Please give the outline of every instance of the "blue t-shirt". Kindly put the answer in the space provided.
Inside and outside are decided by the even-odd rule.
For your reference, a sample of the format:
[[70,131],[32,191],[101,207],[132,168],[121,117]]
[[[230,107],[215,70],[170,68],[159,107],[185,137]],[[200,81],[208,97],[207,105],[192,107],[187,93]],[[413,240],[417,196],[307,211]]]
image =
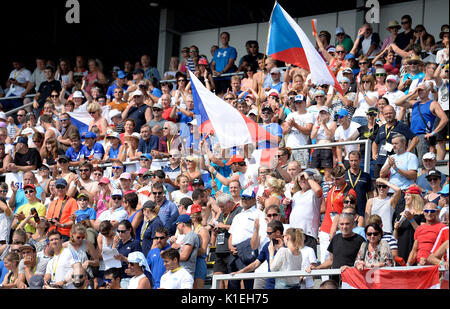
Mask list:
[[85,146],[83,149],[83,154],[85,159],[89,160],[98,159],[96,160],[101,160],[103,157],[105,153],[105,151],[102,145],[96,142],[92,148],[93,149],[88,149],[85,144]]
[[[270,244],[270,242],[267,242],[262,248],[257,258],[261,263],[265,263],[263,262],[267,260],[268,272],[270,272],[269,262],[270,256],[269,252],[268,247]],[[266,284],[264,287],[264,289],[274,289],[275,287],[275,278],[267,278],[266,280]],[[274,255],[276,255],[277,251],[276,252],[275,250]]]
[[[109,87],[106,94],[107,99],[111,99],[111,100],[115,98],[114,95],[114,90],[118,87],[116,83],[115,83]],[[124,84],[121,88],[125,91],[128,89],[128,85]]]
[[[213,60],[215,63],[215,70],[219,72],[223,71],[223,70],[227,65],[230,59],[232,59],[236,60],[237,58],[237,52],[235,48],[230,46],[226,48],[220,48],[216,50],[214,55]],[[223,72],[226,73],[230,73],[235,71],[232,67],[228,72]],[[227,77],[223,77],[219,79],[230,79],[231,77],[229,76]]]
[[91,220],[96,220],[97,216],[96,212],[94,208],[87,207],[85,210],[80,209],[74,212],[76,213],[77,218],[83,215],[87,215],[90,221]]
[[69,157],[71,161],[79,161],[82,159],[84,159],[84,153],[86,150],[86,146],[85,145],[81,145],[80,149],[77,153],[71,146],[70,148],[66,150],[66,156],[68,156]]
[[[132,239],[124,244],[123,245],[122,240],[120,240],[116,248],[119,253],[120,254],[126,257],[128,257],[129,253],[137,251],[142,251],[139,241],[135,239],[131,238]],[[121,278],[131,278],[125,272],[125,271],[128,267],[127,263],[122,261],[121,276]]]
[[151,270],[154,281],[154,284],[153,289],[156,289],[160,287],[160,280],[163,274],[165,273],[166,269],[164,265],[163,259],[160,257],[160,253],[170,248],[170,244],[167,244],[167,246],[161,250],[157,247],[149,251],[147,257],[147,261],[149,266]]
[[138,151],[144,153],[151,153],[151,150],[157,150],[159,145],[159,137],[155,135],[151,135],[149,140],[146,141],[141,138],[139,141],[138,147]]
[[[408,79],[414,80],[419,79],[424,79],[425,75],[425,73],[423,72],[421,72],[415,75],[411,75],[410,73],[406,73],[403,78],[403,82],[404,82]],[[409,86],[408,89],[405,90],[404,93],[407,94],[409,93]]]

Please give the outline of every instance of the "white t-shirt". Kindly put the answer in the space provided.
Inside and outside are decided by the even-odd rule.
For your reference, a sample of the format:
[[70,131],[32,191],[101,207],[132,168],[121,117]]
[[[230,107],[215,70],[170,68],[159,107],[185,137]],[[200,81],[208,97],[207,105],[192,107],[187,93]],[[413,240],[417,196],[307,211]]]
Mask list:
[[[294,127],[292,127],[290,132],[286,138],[286,147],[290,147],[293,148],[305,145],[308,143],[309,136],[302,133]],[[314,124],[314,118],[313,114],[308,112],[304,114],[300,114],[296,112],[289,114],[284,121],[289,122],[292,118],[299,125],[303,127],[310,123]]]
[[[271,272],[284,271],[297,271],[302,269],[302,255],[300,250],[299,255],[292,254],[291,250],[285,247],[281,247],[277,252],[270,267]],[[284,278],[279,278],[275,279],[283,281],[287,284],[294,284],[298,283],[298,277],[286,277]]]
[[[403,91],[397,89],[396,91],[392,92],[386,91],[386,93],[382,96],[388,99],[389,103],[389,105],[393,106],[396,113],[396,118],[399,115],[401,108],[394,103],[401,97],[405,95]],[[381,110],[380,113],[382,112]]]
[[289,222],[291,227],[298,228],[302,228],[305,234],[317,239],[318,235],[319,226],[320,220],[320,208],[322,200],[322,197],[317,197],[312,189],[311,189],[303,193],[301,190],[295,193],[292,198],[292,209]]
[[[351,121],[349,126],[345,131],[342,126],[340,126],[336,129],[334,139],[335,137],[335,141],[341,140],[345,141],[355,133],[360,126],[360,124]],[[346,155],[345,157],[346,161],[348,159],[348,155],[351,151],[359,149],[357,144],[351,144],[353,145],[348,145],[344,146],[346,151]]]
[[[317,263],[317,259],[316,255],[314,251],[311,247],[305,246],[299,251],[301,251],[302,259],[302,265],[301,270],[305,270],[308,266],[314,263]],[[303,278],[303,282],[305,283],[305,287],[308,288],[313,288],[314,284],[314,280],[312,276],[308,276]]]
[[181,268],[175,272],[169,271],[168,271],[164,274],[162,276],[160,280],[160,288],[167,289],[192,289],[194,281],[193,278],[188,271],[183,268]]
[[[31,72],[28,70],[24,68],[23,68],[19,70],[15,69],[10,73],[9,78],[17,80],[17,82],[21,83],[25,83],[30,81],[31,76]],[[18,85],[11,84],[11,85],[8,92],[7,91],[6,97],[11,96],[18,96],[25,92],[26,88]]]
[[449,109],[449,80],[447,79],[442,79],[442,82],[440,88],[439,86],[438,95],[438,101],[444,111],[448,111]]
[[101,222],[107,220],[111,221],[116,220],[114,221],[120,222],[128,218],[128,214],[124,208],[122,207],[120,207],[114,210],[109,209],[101,213],[99,217],[96,219],[99,220]]
[[252,237],[254,230],[254,224],[255,218],[259,218],[261,211],[254,206],[249,209],[243,210],[238,214],[234,218],[229,230],[229,232],[232,236],[232,245],[234,246]]
[[[358,96],[359,101],[358,102],[358,106],[353,115],[353,117],[359,116],[366,117],[366,112],[371,106],[366,102],[366,98],[360,93]],[[374,99],[372,98],[378,99],[378,92],[376,91],[370,91],[365,94],[371,99]]]
[[[46,269],[46,273],[51,275],[50,279],[54,282],[59,282],[65,280],[73,271],[72,266],[75,262],[72,255],[70,248],[64,248],[61,253],[51,258],[47,265]],[[74,285],[71,284],[66,287],[69,288]]]
[[445,51],[447,49],[443,48],[445,49],[442,49],[438,51],[437,50],[436,57],[436,63],[439,65],[442,61],[442,59],[445,59],[447,62],[449,59]]
[[177,206],[180,204],[180,200],[185,197],[192,198],[192,191],[188,191],[187,193],[183,193],[179,190],[178,190],[171,192],[171,199]]

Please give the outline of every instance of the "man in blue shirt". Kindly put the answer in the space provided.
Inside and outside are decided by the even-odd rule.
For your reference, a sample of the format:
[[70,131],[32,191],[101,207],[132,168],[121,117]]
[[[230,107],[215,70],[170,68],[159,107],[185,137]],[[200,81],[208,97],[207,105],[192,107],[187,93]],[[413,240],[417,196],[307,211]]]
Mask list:
[[90,131],[91,132],[87,132],[84,136],[85,140],[85,147],[83,150],[83,154],[85,159],[90,161],[95,160],[102,160],[103,157],[105,153],[103,146],[99,143],[95,142],[97,137],[95,133]]
[[79,166],[81,160],[84,159],[84,155],[86,146],[81,144],[81,140],[79,136],[78,135],[74,135],[70,137],[71,147],[67,149],[66,153],[65,154],[70,160],[69,165],[72,166]]
[[266,149],[275,147],[279,147],[278,146],[282,138],[283,134],[281,126],[276,122],[272,122],[273,115],[274,113],[271,107],[267,106],[266,106],[262,108],[261,117],[261,118],[263,122],[262,127],[274,136],[277,137],[277,140],[260,142],[258,144],[258,148],[261,149]]
[[163,228],[160,228],[155,231],[154,242],[156,243],[156,247],[152,249],[148,252],[147,259],[148,264],[151,270],[154,281],[153,289],[158,289],[160,286],[160,280],[162,276],[166,270],[163,260],[160,255],[161,252],[166,250],[171,247],[168,241],[169,235],[167,229]]
[[139,141],[138,148],[138,152],[142,153],[143,154],[151,153],[152,150],[157,150],[159,145],[159,137],[151,134],[151,130],[149,125],[147,124],[143,124],[140,130],[140,135],[141,137]]
[[160,75],[156,67],[154,67],[150,66],[150,56],[145,54],[141,57],[141,63],[144,73],[144,79],[152,79],[153,77],[157,79],[158,81],[158,83],[161,79]]
[[172,202],[166,199],[164,188],[163,184],[159,182],[153,184],[152,189],[152,194],[154,201],[160,208],[158,215],[162,222],[165,228],[169,231],[169,235],[174,235],[176,231],[176,227],[175,222],[179,216],[178,207]]
[[213,59],[211,63],[211,69],[213,73],[216,89],[216,93],[220,95],[224,93],[230,85],[231,76],[223,77],[219,77],[225,73],[231,73],[236,71],[235,61],[237,57],[237,50],[233,47],[229,46],[230,34],[227,32],[222,32],[220,36],[222,47],[215,51]]
[[107,100],[108,98],[108,102],[112,101],[114,98],[114,90],[118,87],[123,89],[126,91],[128,87],[128,86],[126,83],[126,75],[124,71],[118,71],[117,76],[115,83],[111,85],[108,89],[106,95]]

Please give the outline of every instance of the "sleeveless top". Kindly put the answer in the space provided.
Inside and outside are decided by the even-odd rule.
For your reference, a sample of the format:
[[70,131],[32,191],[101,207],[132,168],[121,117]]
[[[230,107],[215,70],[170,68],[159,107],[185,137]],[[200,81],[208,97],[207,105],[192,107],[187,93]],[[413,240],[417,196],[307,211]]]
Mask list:
[[[430,110],[430,107],[432,100],[425,103],[421,104],[420,100],[414,104],[412,108],[411,119],[411,130],[415,135],[419,135],[429,133],[433,130],[433,128],[436,117]],[[423,118],[423,120],[420,114],[421,111]],[[420,112],[418,111],[420,106]],[[424,122],[425,119],[425,124]]]
[[[83,239],[82,244],[80,247],[81,248],[76,249],[72,246],[70,242],[68,242],[68,249],[75,251],[77,253],[79,261],[82,263],[89,259],[87,254],[86,243],[87,240]],[[93,273],[91,267],[92,266],[89,266],[86,271],[88,273],[89,277],[93,278]]]
[[372,210],[371,211],[371,215],[376,214],[380,216],[382,220],[383,226],[382,228],[384,233],[392,233],[393,231],[392,220],[394,212],[394,210],[391,206],[390,201],[390,197],[386,197],[385,199],[380,199],[376,197],[373,200]]
[[[111,250],[113,243],[113,242],[110,244],[107,243],[107,241],[106,237],[103,236],[102,239],[102,253],[105,248],[110,248]],[[100,271],[105,270],[107,270],[103,261],[104,260],[100,260],[100,265],[99,269]]]
[[142,273],[142,274],[136,277],[137,276],[132,277],[129,282],[128,289],[137,289],[139,284],[139,282],[141,279],[141,278],[145,277],[145,273]]
[[112,145],[111,148],[110,146],[109,152],[108,154],[110,159],[117,159],[119,152],[119,150],[121,145],[119,144],[117,148],[115,150]]

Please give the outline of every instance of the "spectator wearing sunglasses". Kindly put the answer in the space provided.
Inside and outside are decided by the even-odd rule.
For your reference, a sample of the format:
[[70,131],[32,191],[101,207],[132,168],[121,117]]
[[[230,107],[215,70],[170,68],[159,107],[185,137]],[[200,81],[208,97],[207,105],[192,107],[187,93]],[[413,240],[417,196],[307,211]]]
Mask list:
[[14,229],[19,225],[21,221],[28,219],[28,223],[24,227],[25,231],[31,235],[36,232],[36,228],[34,224],[38,224],[40,222],[35,219],[31,217],[27,218],[31,215],[31,209],[34,208],[37,212],[39,217],[43,217],[46,213],[46,209],[45,207],[36,196],[37,192],[36,187],[32,184],[28,184],[24,186],[24,191],[25,195],[28,200],[28,203],[24,204],[17,209],[14,216],[15,218],[12,223],[11,227]]
[[123,194],[120,188],[112,191],[111,195],[110,208],[99,215],[96,220],[95,225],[97,231],[102,221],[109,220],[115,229],[118,227],[119,222],[128,218],[128,214],[123,206]]
[[427,263],[426,260],[430,253],[439,233],[442,228],[447,226],[439,221],[439,211],[436,204],[429,202],[425,204],[423,212],[425,217],[425,223],[417,227],[414,234],[414,243],[408,258],[408,265],[424,265]]

